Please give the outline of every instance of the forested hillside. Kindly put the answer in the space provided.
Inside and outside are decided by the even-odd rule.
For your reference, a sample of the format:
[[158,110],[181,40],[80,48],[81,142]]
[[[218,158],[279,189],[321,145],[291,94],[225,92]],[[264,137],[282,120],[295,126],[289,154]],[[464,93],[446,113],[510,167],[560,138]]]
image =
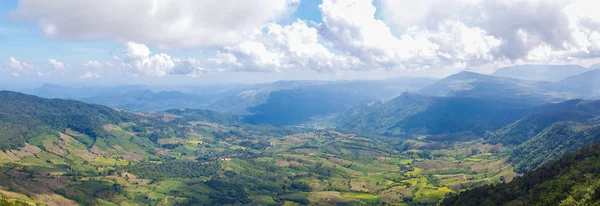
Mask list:
[[517,171],[521,172],[534,169],[540,165],[549,161],[560,158],[565,153],[574,151],[579,147],[591,144],[600,140],[600,132],[598,134],[600,113],[600,101],[571,100],[565,102],[546,105],[542,107],[535,108],[532,114],[504,127],[486,137],[492,143],[498,143],[515,146],[509,154],[509,161],[515,164]]
[[110,108],[102,106],[67,100],[50,100],[14,92],[4,91],[0,91],[0,149],[4,150],[9,149],[15,149],[22,146],[31,138],[42,135],[51,135],[58,136],[57,131],[63,131],[68,128],[82,133],[92,138],[102,137],[106,137],[107,133],[103,129],[102,125],[107,124],[115,124],[119,122],[131,121],[135,116],[125,112],[120,112]]
[[489,185],[483,186],[466,191],[454,196],[448,197],[440,204],[443,205],[537,205],[600,205],[600,143],[586,146],[557,160],[544,165],[537,169],[530,172],[526,172],[522,177],[518,177],[509,182],[495,185]]
[[366,134],[374,134],[388,136],[434,135],[467,132],[482,136],[487,131],[493,131],[525,116],[530,105],[519,101],[491,99],[467,97],[441,97],[425,96],[417,94],[406,93],[390,101],[382,103],[375,102],[357,107],[345,112],[330,120],[337,130]]

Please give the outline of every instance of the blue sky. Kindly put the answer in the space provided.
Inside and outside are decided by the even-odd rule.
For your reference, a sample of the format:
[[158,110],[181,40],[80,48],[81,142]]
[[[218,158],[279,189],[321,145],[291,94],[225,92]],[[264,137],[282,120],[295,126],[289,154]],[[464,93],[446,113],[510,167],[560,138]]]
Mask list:
[[517,0],[511,1],[471,0],[450,0],[443,3],[433,0],[414,1],[406,0],[275,0],[252,1],[132,0],[81,1],[63,0],[3,0],[0,4],[0,81],[25,84],[47,82],[85,83],[96,82],[111,84],[132,82],[141,83],[235,83],[276,81],[282,79],[377,79],[396,76],[424,76],[441,77],[464,70],[488,73],[500,67],[518,64],[580,64],[587,66],[598,62],[600,51],[600,33],[593,25],[581,22],[600,23],[600,16],[592,8],[597,8],[598,2],[592,0],[558,1]]

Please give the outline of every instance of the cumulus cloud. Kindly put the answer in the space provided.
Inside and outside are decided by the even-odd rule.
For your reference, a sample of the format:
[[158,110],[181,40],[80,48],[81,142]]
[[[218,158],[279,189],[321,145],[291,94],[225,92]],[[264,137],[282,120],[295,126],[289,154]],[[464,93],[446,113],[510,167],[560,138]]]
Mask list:
[[283,26],[278,24],[270,24],[262,31],[257,33],[248,40],[234,46],[226,47],[224,53],[219,53],[216,58],[210,59],[207,62],[218,62],[218,66],[229,65],[230,69],[247,71],[270,72],[277,72],[293,70],[295,71],[312,70],[322,72],[348,69],[352,69],[348,62],[351,61],[346,57],[336,55],[327,49],[319,40],[319,36],[316,28],[310,27],[302,20],[299,19],[290,25]]
[[9,72],[11,75],[16,76],[20,76],[20,73],[29,73],[28,69],[29,70],[34,68],[33,65],[31,65],[23,61],[23,62],[18,61],[18,60],[13,57],[10,57],[8,61],[4,63],[3,67],[5,71],[5,72]]
[[[488,65],[523,63],[560,63],[600,57],[600,14],[597,10],[597,2],[593,0],[509,0],[505,1],[483,0],[447,0],[442,3],[436,0],[323,0],[320,7],[322,23],[311,23],[298,19],[287,25],[276,23],[279,18],[293,10],[300,0],[226,1],[158,0],[154,1],[138,0],[123,1],[111,0],[101,2],[91,1],[59,0],[50,2],[39,0],[20,0],[18,8],[13,13],[13,17],[37,21],[47,36],[59,38],[110,39],[126,43],[123,52],[116,55],[110,54],[117,63],[90,61],[80,64],[90,72],[79,77],[88,78],[110,75],[103,69],[112,68],[118,73],[123,71],[150,76],[182,75],[195,77],[213,72],[275,72],[300,71],[335,72],[353,70],[421,70],[437,68],[459,70]],[[177,57],[166,54],[163,46],[206,48],[217,50],[213,56],[197,56]],[[12,58],[4,65],[13,73],[33,66]],[[50,58],[49,63],[52,68],[59,70],[72,67]],[[156,48],[160,51],[153,53],[150,48]]]
[[369,0],[324,0],[320,7],[324,23],[319,28],[324,38],[330,40],[337,49],[357,58],[366,65],[366,69],[426,69],[434,67],[464,67],[468,64],[477,64],[488,61],[494,61],[494,56],[490,53],[500,45],[500,40],[490,35],[483,29],[476,27],[467,27],[463,22],[448,20],[441,22],[433,29],[422,25],[414,25],[406,28],[405,32],[397,37],[385,22],[375,18],[376,7]]
[[440,26],[448,22],[460,22],[468,28],[483,31],[487,35],[499,40],[500,44],[490,50],[495,60],[504,60],[515,62],[561,63],[579,59],[598,57],[600,53],[600,16],[596,10],[599,2],[592,0],[575,0],[571,1],[551,0],[546,1],[536,0],[517,0],[503,1],[481,0],[451,0],[447,3],[441,4],[436,1],[426,0],[422,1],[382,0],[382,6],[384,17],[397,27],[405,28],[415,25],[423,25],[431,32],[440,32]]
[[184,59],[172,58],[168,54],[162,53],[151,55],[151,51],[146,45],[133,42],[128,42],[123,56],[124,62],[126,67],[133,68],[137,72],[149,76],[155,76],[159,77],[171,74],[180,75],[197,76],[209,71],[203,68],[202,69],[200,60],[193,58]]
[[88,72],[90,71],[86,72],[82,75],[78,77],[81,79],[95,78],[99,78],[100,76],[99,74],[92,72]]
[[28,69],[32,69],[33,67],[33,65],[31,65],[26,62],[20,62],[13,57],[10,57],[8,62],[7,63],[7,67],[10,69],[18,71],[22,71]]
[[175,66],[169,55],[162,53],[151,56],[150,49],[146,45],[133,42],[128,42],[126,46],[127,46],[124,54],[125,62],[133,68],[140,72],[150,76],[164,76],[168,74]]
[[12,56],[9,60],[8,65],[9,68],[16,70],[22,70],[23,68],[23,67],[19,61],[18,61],[13,57]]
[[95,60],[91,60],[93,61],[88,61],[82,64],[83,67],[88,68],[98,69],[105,68],[111,68],[116,66],[110,62],[102,62]]
[[49,59],[48,62],[52,68],[53,67],[56,70],[64,70],[65,68],[65,66],[63,62],[58,61],[55,59]]
[[47,36],[61,38],[103,39],[108,38],[123,41],[133,41],[165,46],[184,46],[225,45],[234,44],[244,40],[247,34],[269,22],[279,18],[295,8],[300,0],[272,0],[250,1],[228,0],[217,1],[207,0],[130,0],[126,1],[120,0],[95,1],[61,0],[49,1],[43,0],[20,0],[17,9],[12,14],[15,18],[32,20],[39,22],[41,29]]

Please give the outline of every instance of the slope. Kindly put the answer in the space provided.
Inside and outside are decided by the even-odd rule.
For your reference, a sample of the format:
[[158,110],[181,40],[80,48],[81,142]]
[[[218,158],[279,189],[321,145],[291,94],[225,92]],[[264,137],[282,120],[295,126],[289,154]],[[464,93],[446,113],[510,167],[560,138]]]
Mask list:
[[363,105],[342,113],[329,121],[339,130],[364,134],[372,134],[388,136],[423,135],[433,135],[457,133],[474,133],[481,136],[488,130],[495,130],[522,117],[527,113],[522,111],[531,106],[519,101],[467,97],[435,97],[409,93],[405,93],[390,101],[383,103],[374,102],[367,105]]
[[508,99],[519,100],[532,105],[540,105],[549,102],[555,101],[557,99],[545,94],[546,88],[551,82],[541,82],[521,80],[512,78],[500,77],[464,71],[445,78],[431,85],[420,90],[419,93],[426,95],[437,96],[449,96],[472,97],[495,99]]
[[446,198],[440,205],[596,205],[600,204],[600,160],[600,144],[594,144],[565,155],[559,159],[544,165],[537,169],[526,173],[522,177],[518,177],[510,182],[496,185],[489,185],[476,188],[463,192],[457,195]]
[[68,128],[94,138],[107,136],[107,132],[103,128],[103,124],[114,124],[121,122],[129,121],[135,117],[127,113],[117,111],[107,107],[96,105],[87,104],[75,101],[54,99],[56,100],[51,100],[9,91],[0,91],[0,132],[0,149],[4,150],[9,149],[13,149],[23,146],[30,138],[41,135],[58,135],[55,131],[64,131]]
[[526,80],[543,81],[550,81],[554,82],[562,80],[570,76],[577,75],[587,71],[589,69],[579,65],[518,65],[514,66],[500,68],[492,74],[493,76],[513,78]]
[[571,152],[582,146],[591,144],[600,140],[600,134],[598,133],[600,128],[600,101],[569,100],[565,102],[547,105],[534,109],[532,114],[502,128],[486,137],[489,142],[495,144],[500,143],[506,145],[512,145],[516,146],[509,152],[509,161],[514,164],[517,172],[522,172],[536,168],[544,163],[557,159],[567,152]]
[[556,83],[553,87],[554,90],[574,96],[577,96],[589,98],[596,98],[600,97],[600,69],[596,69],[594,70],[588,71],[581,74],[572,76],[565,79],[561,81]]

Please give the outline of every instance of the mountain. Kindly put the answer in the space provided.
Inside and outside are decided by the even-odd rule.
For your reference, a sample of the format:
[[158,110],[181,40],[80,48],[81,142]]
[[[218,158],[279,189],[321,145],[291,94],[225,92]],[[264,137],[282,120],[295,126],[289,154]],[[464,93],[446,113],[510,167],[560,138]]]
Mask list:
[[504,67],[497,70],[492,74],[493,76],[504,77],[527,80],[542,81],[549,81],[553,82],[560,81],[568,77],[586,72],[589,69],[579,65],[518,65],[516,66]]
[[108,135],[102,126],[105,124],[114,124],[121,122],[129,121],[135,117],[127,113],[117,111],[104,106],[87,104],[81,102],[66,100],[51,100],[9,91],[0,91],[0,132],[0,149],[4,150],[9,149],[15,149],[24,145],[24,143],[37,136],[44,135],[57,135],[57,131],[64,131],[67,129],[76,131],[94,139],[98,137],[104,137]]
[[206,108],[214,102],[254,87],[256,85],[210,85],[188,86],[158,86],[136,85],[102,86],[73,87],[49,84],[46,84],[33,90],[32,94],[43,97],[50,98],[57,98],[77,100],[89,103],[100,104],[115,108],[121,108],[136,111],[160,111],[170,109],[176,109],[191,108],[195,109]]
[[596,98],[600,97],[600,81],[597,80],[600,78],[600,69],[595,69],[580,74],[569,77],[559,82],[554,85],[554,89],[559,92],[570,94],[573,96],[577,96],[589,98]]
[[348,109],[362,101],[364,97],[354,95],[345,91],[334,91],[318,87],[305,87],[297,89],[276,91],[271,93],[265,103],[248,109],[252,114],[245,117],[246,121],[255,124],[290,125],[299,124],[308,121],[311,117],[319,115],[325,115],[340,112]]
[[121,108],[136,111],[157,111],[180,108],[202,108],[209,104],[206,99],[200,96],[196,95],[183,93],[179,91],[164,91],[156,92],[146,89],[144,90],[137,90],[122,94],[109,94],[105,95],[82,98],[78,100],[90,103],[99,104],[115,108]]
[[[366,137],[329,130],[317,130],[300,127],[280,127],[244,124],[243,117],[198,109],[179,109],[162,112],[133,112],[70,100],[46,99],[14,92],[2,91],[0,95],[0,157],[0,194],[0,203],[13,202],[41,205],[264,205],[317,205],[325,201],[332,204],[367,205],[394,204],[436,204],[448,193],[460,190],[461,185],[479,185],[496,183],[503,177],[509,179],[516,175],[505,161],[500,146],[484,144],[438,144],[416,139],[408,141],[398,138]],[[438,175],[453,176],[449,179],[436,178]]]
[[[330,98],[339,97],[344,99],[337,99],[332,101],[340,102],[344,100],[351,100],[352,103],[369,100],[389,100],[399,95],[404,92],[415,91],[434,82],[434,79],[428,78],[399,77],[391,79],[372,81],[352,80],[354,81],[280,81],[264,85],[259,85],[255,88],[241,92],[233,96],[227,97],[217,101],[207,108],[209,109],[221,112],[244,115],[250,115],[256,113],[265,113],[260,108],[272,108],[276,102],[268,102],[277,99],[282,99],[284,94],[298,94],[311,91],[323,90],[327,92],[318,92],[305,96],[313,98],[316,95],[328,95],[331,93],[343,93],[349,96],[348,98],[338,95],[328,97]],[[288,98],[295,98],[294,101],[301,101],[305,104],[312,104],[321,103],[310,100],[299,100],[297,95],[292,95]],[[270,97],[274,92],[279,92],[273,95],[277,97]],[[318,114],[325,114],[322,112],[315,112]],[[326,115],[333,112],[325,112]],[[320,98],[328,98],[324,96]]]
[[459,194],[445,198],[441,205],[509,205],[596,205],[600,204],[600,163],[600,144],[597,143],[590,146],[586,146],[572,153],[566,154],[561,158],[546,164],[515,179],[509,182],[495,185],[487,185],[468,190]]
[[544,163],[551,161],[560,157],[567,152],[571,152],[582,146],[591,144],[600,141],[600,101],[571,100],[561,103],[553,104],[538,108],[530,115],[502,128],[486,137],[489,142],[515,146],[509,153],[509,161],[515,165],[516,171],[522,172],[536,168]]
[[500,77],[465,71],[449,76],[435,83],[420,90],[419,93],[426,95],[437,96],[452,96],[469,97],[505,99],[521,100],[533,105],[540,105],[547,102],[555,101],[557,99],[545,94],[545,88],[551,83],[547,82],[541,82],[522,80],[512,78]]
[[470,132],[481,135],[488,131],[492,131],[521,118],[527,113],[523,111],[531,105],[518,101],[465,97],[439,97],[427,96],[411,93],[405,93],[400,96],[387,102],[374,102],[354,108],[341,114],[330,120],[336,129],[363,134],[372,134],[388,136],[421,135],[435,135]]
[[600,121],[595,121],[587,124],[583,124],[572,122],[557,122],[546,128],[537,135],[524,143],[513,148],[509,153],[509,157],[508,161],[515,165],[515,171],[520,172],[537,168],[539,166],[545,163],[559,158],[567,152],[571,152],[582,146],[588,145],[600,141]]
[[592,119],[600,116],[600,101],[586,101],[578,99],[541,106],[535,109],[532,114],[502,128],[487,136],[488,141],[495,143],[500,143],[508,145],[518,145],[527,141],[541,132],[548,127],[557,122],[567,121],[583,123]]
[[135,91],[148,89],[148,87],[143,85],[123,85],[114,87],[98,86],[74,87],[65,86],[53,84],[45,84],[40,87],[33,90],[32,94],[38,96],[48,98],[52,98],[71,99],[76,100],[100,96],[113,96],[122,95],[131,92]]

